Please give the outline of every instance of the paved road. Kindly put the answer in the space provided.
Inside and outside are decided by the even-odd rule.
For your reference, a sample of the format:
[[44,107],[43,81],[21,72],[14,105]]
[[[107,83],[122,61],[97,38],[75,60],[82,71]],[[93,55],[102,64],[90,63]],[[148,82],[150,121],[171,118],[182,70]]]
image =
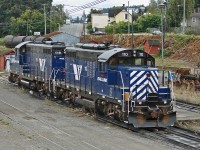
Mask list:
[[61,32],[65,32],[72,35],[79,37],[80,37],[83,31],[83,24],[72,24],[68,25],[64,24],[61,28],[60,30]]
[[96,120],[91,116],[80,112],[80,110],[68,108],[49,100],[40,100],[29,95],[26,91],[3,84],[4,85],[0,85],[0,149],[9,150],[67,150],[132,150],[130,149],[139,150],[166,150],[170,149],[172,150],[177,149],[172,146],[161,142],[144,138],[135,133],[110,124],[101,122]]

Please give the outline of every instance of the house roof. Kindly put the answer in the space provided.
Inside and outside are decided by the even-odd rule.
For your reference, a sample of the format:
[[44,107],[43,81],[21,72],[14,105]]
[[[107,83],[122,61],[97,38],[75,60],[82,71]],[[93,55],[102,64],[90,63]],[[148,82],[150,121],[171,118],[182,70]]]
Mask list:
[[110,17],[114,17],[124,9],[125,9],[123,6],[121,7],[117,7],[110,9],[109,8],[108,15]]
[[190,15],[192,16],[190,17],[200,17],[200,13],[194,13]]
[[144,42],[148,42],[150,46],[160,46],[160,43],[158,39],[151,39],[147,40]]
[[63,33],[64,32],[54,32],[44,35],[44,37],[50,38],[56,35]]

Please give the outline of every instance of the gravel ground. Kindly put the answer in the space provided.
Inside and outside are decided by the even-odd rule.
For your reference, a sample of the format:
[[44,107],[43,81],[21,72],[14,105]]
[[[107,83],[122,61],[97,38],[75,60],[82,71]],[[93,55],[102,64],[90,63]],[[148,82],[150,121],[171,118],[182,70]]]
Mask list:
[[0,149],[7,150],[61,150],[65,149],[70,150],[127,150],[131,149],[138,150],[169,150],[167,149],[175,150],[179,148],[162,142],[162,141],[145,138],[131,131],[106,123],[98,121],[91,116],[83,113],[77,109],[72,109],[48,100],[40,100],[31,96],[21,89],[15,88],[8,85],[0,85]]

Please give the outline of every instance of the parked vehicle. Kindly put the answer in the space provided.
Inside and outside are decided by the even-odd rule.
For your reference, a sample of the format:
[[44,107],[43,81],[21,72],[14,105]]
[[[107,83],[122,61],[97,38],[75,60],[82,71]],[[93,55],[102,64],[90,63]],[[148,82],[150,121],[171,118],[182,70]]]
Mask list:
[[71,22],[68,18],[66,21],[66,25],[70,25],[71,23]]
[[162,32],[158,30],[154,31],[151,33],[154,35],[158,35],[162,34]]
[[93,33],[91,34],[93,35],[105,35],[106,33],[101,31],[97,31]]

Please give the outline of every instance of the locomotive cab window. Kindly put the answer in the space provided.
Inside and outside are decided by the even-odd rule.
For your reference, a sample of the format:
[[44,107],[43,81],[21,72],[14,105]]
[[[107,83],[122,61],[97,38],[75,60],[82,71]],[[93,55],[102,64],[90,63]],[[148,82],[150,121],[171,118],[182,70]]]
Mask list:
[[21,54],[26,52],[26,50],[23,46],[22,48],[19,49],[21,50],[19,50]]
[[155,66],[153,60],[151,59],[147,59],[147,66],[150,67],[154,67]]
[[115,70],[117,66],[118,62],[118,59],[114,57],[109,60],[109,65],[111,70]]
[[138,66],[144,66],[145,65],[144,60],[144,58],[135,58],[135,65]]
[[99,62],[99,71],[102,72],[106,72],[106,63],[102,62]]

